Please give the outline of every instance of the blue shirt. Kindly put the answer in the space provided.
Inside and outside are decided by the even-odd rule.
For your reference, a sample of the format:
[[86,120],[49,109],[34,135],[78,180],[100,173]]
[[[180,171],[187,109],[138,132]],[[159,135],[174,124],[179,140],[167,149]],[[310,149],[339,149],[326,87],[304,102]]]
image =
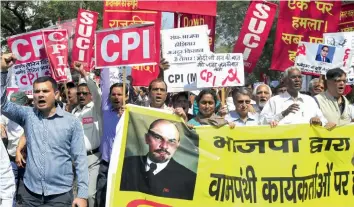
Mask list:
[[109,69],[103,69],[101,72],[101,81],[100,81],[102,92],[102,101],[103,123],[103,133],[101,141],[100,151],[102,155],[102,159],[109,163],[110,160],[114,139],[116,135],[116,128],[118,123],[120,119],[117,112],[113,110],[109,98],[110,81],[109,80]]
[[225,120],[227,120],[230,124],[231,122],[235,123],[236,126],[255,126],[259,125],[259,114],[256,114],[248,113],[246,121],[244,121],[240,118],[239,114],[235,111],[231,111],[230,113],[225,116]]
[[45,196],[69,192],[73,186],[73,174],[72,159],[74,162],[78,183],[78,198],[88,198],[88,169],[87,156],[84,143],[84,136],[82,127],[78,119],[58,106],[54,115],[47,118],[43,117],[40,111],[35,108],[20,106],[8,101],[6,95],[7,73],[1,73],[1,112],[11,120],[21,125],[24,129],[26,137],[27,150],[26,169],[24,177],[24,184],[31,192]]

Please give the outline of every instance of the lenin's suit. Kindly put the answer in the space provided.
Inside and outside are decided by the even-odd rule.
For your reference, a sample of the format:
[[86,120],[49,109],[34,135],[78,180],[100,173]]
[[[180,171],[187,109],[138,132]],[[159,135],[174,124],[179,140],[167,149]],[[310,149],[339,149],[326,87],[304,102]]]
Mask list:
[[157,196],[163,197],[184,199],[191,200],[193,199],[196,177],[195,173],[178,163],[172,159],[171,159],[166,167],[161,171],[155,175],[151,176],[150,178],[145,170],[145,166],[147,158],[146,156],[132,156],[124,159],[121,182],[120,191],[137,191]]

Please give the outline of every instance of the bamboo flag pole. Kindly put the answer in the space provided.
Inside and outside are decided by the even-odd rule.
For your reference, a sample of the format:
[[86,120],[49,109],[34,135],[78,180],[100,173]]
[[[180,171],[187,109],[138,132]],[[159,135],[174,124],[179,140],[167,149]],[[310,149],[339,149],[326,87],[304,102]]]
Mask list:
[[222,106],[226,105],[225,104],[225,89],[224,86],[221,90],[221,98]]
[[126,99],[126,91],[125,93],[126,89],[126,68],[127,67],[123,66],[123,92],[122,90],[123,94],[123,108],[125,105],[126,100],[125,102]]

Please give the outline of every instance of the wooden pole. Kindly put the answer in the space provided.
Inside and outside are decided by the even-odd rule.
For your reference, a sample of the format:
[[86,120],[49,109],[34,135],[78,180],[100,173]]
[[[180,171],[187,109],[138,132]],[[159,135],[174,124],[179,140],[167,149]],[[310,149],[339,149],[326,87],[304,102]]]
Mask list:
[[125,105],[126,95],[125,90],[126,92],[126,68],[127,67],[123,66],[123,108]]
[[223,107],[225,104],[225,89],[224,86],[221,90],[221,101]]
[[67,104],[70,104],[70,101],[68,97],[68,90],[67,85],[67,81],[64,81],[64,88],[67,102]]

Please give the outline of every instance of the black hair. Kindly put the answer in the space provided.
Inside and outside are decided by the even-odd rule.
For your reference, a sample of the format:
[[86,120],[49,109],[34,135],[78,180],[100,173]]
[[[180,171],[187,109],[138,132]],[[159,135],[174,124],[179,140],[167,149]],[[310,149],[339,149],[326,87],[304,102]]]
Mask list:
[[49,76],[43,76],[38,78],[34,81],[33,86],[38,83],[43,83],[49,81],[52,85],[52,87],[55,92],[58,91],[58,85],[56,81],[56,80]]
[[334,68],[336,69],[331,69],[327,71],[326,75],[326,79],[329,80],[333,80],[339,77],[343,76],[343,74],[346,75],[346,74],[343,70],[339,68]]
[[[111,86],[109,90],[109,94],[111,95],[113,88],[118,87],[118,88],[122,88],[123,90],[123,83],[115,83],[112,85]],[[126,86],[125,89],[125,94],[128,95],[128,86]]]
[[174,103],[178,98],[182,96],[186,98],[188,100],[189,99],[188,92],[180,92],[178,93],[174,95],[173,95],[172,99],[172,103]]
[[88,87],[87,83],[80,83],[77,87],[77,88],[82,87],[87,87],[88,89]]
[[208,94],[212,95],[213,98],[215,102],[215,106],[218,100],[217,96],[215,91],[211,89],[204,89],[206,90],[202,90],[196,98],[196,101],[198,105],[203,96]]
[[329,51],[329,47],[324,45],[325,46],[322,46],[321,50],[324,50],[322,49],[327,48]]
[[68,82],[66,85],[68,89],[75,88],[76,86],[74,82]]
[[164,83],[166,88],[166,93],[167,91],[167,86],[166,82],[162,79],[161,78],[157,78],[157,79],[152,80],[149,85],[148,89],[149,89],[150,92],[151,90],[153,82],[154,83],[160,83],[160,82]]

